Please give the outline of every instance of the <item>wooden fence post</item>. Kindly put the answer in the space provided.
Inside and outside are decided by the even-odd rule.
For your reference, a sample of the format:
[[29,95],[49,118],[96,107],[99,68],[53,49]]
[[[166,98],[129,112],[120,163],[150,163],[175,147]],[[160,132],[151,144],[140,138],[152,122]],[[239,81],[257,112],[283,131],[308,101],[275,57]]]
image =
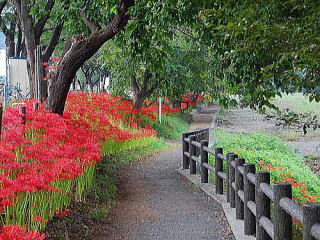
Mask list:
[[196,145],[195,147],[192,143],[192,141],[196,141],[196,136],[194,135],[190,136],[189,137],[189,144],[190,156],[189,160],[190,164],[190,174],[196,174],[196,160],[195,162],[192,158],[192,156],[196,156]]
[[230,154],[229,159],[229,179],[230,183],[229,187],[230,197],[230,206],[231,208],[235,208],[235,190],[232,185],[233,182],[235,185],[235,169],[232,165],[232,164],[238,156],[235,154]]
[[273,210],[274,216],[274,240],[281,240],[285,239],[288,240],[292,240],[293,235],[292,234],[292,218],[287,212],[282,209],[280,205],[280,201],[281,199],[286,197],[290,199],[292,198],[292,188],[291,184],[285,183],[281,183],[279,184],[275,184],[273,188],[274,192],[274,201],[273,199],[274,205]]
[[250,180],[249,182],[248,175],[250,173],[255,174],[256,170],[255,165],[253,164],[244,164],[244,177],[243,175],[244,181],[244,231],[245,235],[254,235],[256,231],[256,220],[255,216],[251,211],[248,206],[248,202],[250,201],[254,202],[255,200],[255,186]]
[[238,193],[239,190],[243,190],[243,177],[241,173],[239,172],[238,167],[243,165],[245,162],[245,160],[240,158],[236,158],[235,163],[235,194],[236,212],[236,219],[244,220],[244,204],[241,199]]
[[319,224],[320,222],[320,203],[308,203],[307,205],[303,206],[303,240],[316,240],[311,234],[311,229],[313,225],[317,223]]
[[26,124],[26,107],[25,106],[21,106],[20,108],[19,106],[19,112],[21,119],[21,124]]
[[266,217],[270,219],[271,215],[271,212],[270,207],[271,201],[260,189],[260,184],[263,183],[270,184],[270,173],[268,172],[257,172],[256,175],[256,188],[255,192],[256,212],[256,239],[259,240],[271,240],[271,238],[268,234],[264,229],[264,228],[260,226],[259,221],[262,216]]
[[203,149],[204,147],[208,147],[208,142],[207,140],[203,140],[202,142],[201,140],[201,183],[208,183],[208,169],[204,167],[203,168],[203,163],[207,163],[208,165],[208,152]]
[[36,111],[39,109],[39,103],[38,102],[34,102],[33,105],[33,110]]
[[227,188],[226,186],[227,191],[226,189],[227,197],[227,202],[230,202],[230,190],[229,192],[230,184],[230,175],[229,170],[230,172],[229,168],[230,160],[229,162],[230,155],[233,153],[227,153],[226,156],[226,174],[227,178],[226,182]]
[[182,146],[183,162],[183,169],[188,169],[189,167],[189,165],[190,161],[188,157],[184,155],[184,152],[189,152],[189,144],[183,139],[187,138],[187,133],[183,133],[182,136]]
[[217,173],[219,172],[223,172],[223,160],[217,156],[219,155],[217,154],[223,154],[223,148],[216,148],[215,151],[215,181],[216,193],[219,194],[223,194],[223,179],[220,177],[219,177]]

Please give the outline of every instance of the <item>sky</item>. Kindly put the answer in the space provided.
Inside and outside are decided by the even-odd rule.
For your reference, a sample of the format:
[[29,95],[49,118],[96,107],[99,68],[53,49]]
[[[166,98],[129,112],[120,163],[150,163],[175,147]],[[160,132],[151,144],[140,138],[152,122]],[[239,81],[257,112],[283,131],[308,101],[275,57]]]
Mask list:
[[5,51],[4,49],[0,49],[0,76],[2,75],[6,75],[6,64],[5,55]]

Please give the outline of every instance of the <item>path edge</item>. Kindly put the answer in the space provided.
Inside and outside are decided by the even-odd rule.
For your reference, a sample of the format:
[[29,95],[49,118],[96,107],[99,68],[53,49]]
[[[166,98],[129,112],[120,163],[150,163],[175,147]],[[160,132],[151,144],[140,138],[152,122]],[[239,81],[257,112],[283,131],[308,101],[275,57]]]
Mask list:
[[226,196],[224,195],[220,195],[215,193],[215,187],[213,184],[209,183],[201,183],[201,178],[199,174],[192,175],[189,173],[189,169],[184,170],[182,169],[176,169],[177,172],[183,176],[192,183],[198,186],[203,192],[216,201],[221,205],[223,209],[228,222],[230,226],[234,236],[235,236],[236,240],[253,240],[257,239],[253,236],[249,236],[244,234],[244,223],[242,220],[238,220],[236,219],[236,215],[235,208],[230,208],[229,203],[227,203]]

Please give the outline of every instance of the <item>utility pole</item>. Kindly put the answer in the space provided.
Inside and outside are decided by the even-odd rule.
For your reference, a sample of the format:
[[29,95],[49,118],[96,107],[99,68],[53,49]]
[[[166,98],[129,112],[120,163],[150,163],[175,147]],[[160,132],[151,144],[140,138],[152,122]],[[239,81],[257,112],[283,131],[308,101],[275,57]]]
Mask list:
[[158,105],[159,109],[158,110],[158,115],[159,123],[162,123],[162,99],[160,96],[158,100]]

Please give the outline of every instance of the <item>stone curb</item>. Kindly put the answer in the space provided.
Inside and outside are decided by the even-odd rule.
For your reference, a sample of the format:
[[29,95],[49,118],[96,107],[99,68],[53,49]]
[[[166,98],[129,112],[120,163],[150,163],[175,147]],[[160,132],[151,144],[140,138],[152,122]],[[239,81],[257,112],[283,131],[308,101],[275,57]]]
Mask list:
[[194,184],[199,186],[202,191],[215,200],[219,203],[220,203],[223,209],[236,240],[255,240],[256,238],[252,236],[244,235],[244,222],[241,220],[237,220],[236,217],[235,209],[231,208],[230,207],[228,202],[227,204],[226,196],[224,195],[217,195],[215,192],[215,187],[213,184],[209,183],[201,183],[201,178],[199,174],[195,175],[191,175],[189,172],[189,169],[185,170],[179,169],[177,169],[177,173],[178,172],[187,179]]

